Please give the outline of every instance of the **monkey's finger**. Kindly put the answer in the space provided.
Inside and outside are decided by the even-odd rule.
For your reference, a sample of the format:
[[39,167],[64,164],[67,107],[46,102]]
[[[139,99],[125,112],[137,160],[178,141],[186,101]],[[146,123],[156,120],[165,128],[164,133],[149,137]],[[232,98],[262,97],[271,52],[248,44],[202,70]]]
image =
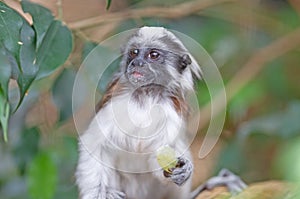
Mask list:
[[176,168],[172,171],[172,175],[178,175],[182,173],[190,173],[191,175],[193,168],[193,166],[191,162],[190,161],[186,161],[184,165],[182,167],[178,167]]
[[188,175],[185,173],[183,173],[179,175],[172,175],[171,178],[174,183],[179,186],[183,185],[188,179],[190,177],[189,173]]
[[190,177],[192,173],[192,167],[188,165],[186,165],[182,168],[177,168],[172,172],[171,177],[172,181],[176,184],[180,186],[184,184]]

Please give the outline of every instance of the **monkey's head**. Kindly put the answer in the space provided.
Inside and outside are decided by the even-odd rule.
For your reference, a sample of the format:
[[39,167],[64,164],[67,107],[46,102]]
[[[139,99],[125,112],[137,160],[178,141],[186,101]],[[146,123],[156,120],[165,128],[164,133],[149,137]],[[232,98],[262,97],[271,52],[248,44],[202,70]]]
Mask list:
[[128,43],[123,50],[123,56],[121,64],[121,70],[125,75],[126,78],[130,83],[134,87],[157,85],[161,85],[170,88],[184,90],[189,90],[193,89],[193,77],[200,78],[201,72],[200,68],[195,60],[187,50],[179,39],[172,33],[161,27],[142,27],[135,32],[129,39]]

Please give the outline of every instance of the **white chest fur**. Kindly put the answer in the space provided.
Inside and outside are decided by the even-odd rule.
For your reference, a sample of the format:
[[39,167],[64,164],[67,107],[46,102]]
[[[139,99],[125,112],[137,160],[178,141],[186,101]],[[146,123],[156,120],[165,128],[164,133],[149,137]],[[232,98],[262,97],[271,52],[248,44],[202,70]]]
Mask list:
[[[125,147],[132,152],[150,152],[148,147],[141,148],[141,143],[148,143],[152,145],[152,149],[156,148],[155,141],[159,141],[160,145],[165,144],[170,144],[183,129],[184,123],[182,117],[178,115],[171,102],[167,100],[162,100],[158,101],[152,98],[145,98],[143,104],[141,105],[131,99],[129,95],[120,95],[122,96],[115,97],[97,114],[96,119],[103,134],[110,140],[120,147]],[[163,140],[169,143],[162,143]],[[128,148],[128,142],[131,143]],[[126,143],[122,142],[126,140]]]
[[156,162],[155,157],[155,153],[158,148],[164,145],[172,145],[182,151],[180,148],[186,146],[180,142],[185,134],[184,120],[175,110],[171,101],[165,100],[158,101],[152,98],[146,98],[142,105],[137,104],[129,95],[121,95],[114,98],[99,111],[86,132],[81,138],[83,145],[88,146],[88,150],[101,162],[110,167],[116,168],[120,170],[134,172],[146,172],[159,169],[158,164],[149,164],[149,162]]

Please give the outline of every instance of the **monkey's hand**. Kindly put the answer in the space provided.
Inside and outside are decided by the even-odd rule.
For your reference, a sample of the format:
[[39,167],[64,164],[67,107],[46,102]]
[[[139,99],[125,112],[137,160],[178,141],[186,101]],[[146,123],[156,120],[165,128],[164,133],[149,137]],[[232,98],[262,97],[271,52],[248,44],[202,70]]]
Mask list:
[[191,161],[185,158],[181,157],[179,157],[178,160],[178,162],[175,168],[172,168],[170,173],[166,171],[164,171],[164,176],[168,178],[171,178],[172,181],[179,186],[183,185],[190,177],[192,173],[193,169],[193,165]]
[[230,171],[226,169],[222,169],[217,176],[210,178],[205,184],[205,188],[207,189],[211,189],[218,186],[226,186],[230,192],[234,195],[238,193],[243,191],[247,186],[241,179],[241,178]]
[[108,189],[106,194],[106,198],[109,199],[125,199],[126,197],[125,193],[114,189]]

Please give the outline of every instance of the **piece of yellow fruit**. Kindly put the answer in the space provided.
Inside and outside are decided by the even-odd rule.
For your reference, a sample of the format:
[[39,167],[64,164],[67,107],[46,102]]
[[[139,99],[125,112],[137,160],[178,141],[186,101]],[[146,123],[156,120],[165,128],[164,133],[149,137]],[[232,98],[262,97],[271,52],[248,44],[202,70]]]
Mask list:
[[171,169],[176,167],[178,160],[176,156],[175,151],[174,149],[167,145],[166,145],[159,148],[156,153],[156,156],[158,163],[163,169],[164,170],[170,173],[171,173]]

